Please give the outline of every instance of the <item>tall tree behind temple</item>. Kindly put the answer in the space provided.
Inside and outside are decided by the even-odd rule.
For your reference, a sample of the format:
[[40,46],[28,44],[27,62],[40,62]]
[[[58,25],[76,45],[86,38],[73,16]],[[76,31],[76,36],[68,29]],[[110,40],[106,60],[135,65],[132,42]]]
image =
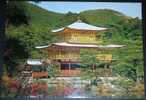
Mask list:
[[[4,2],[0,2],[0,8],[1,12],[4,12],[0,14],[0,26],[1,30],[0,33],[1,31],[0,36],[0,89],[1,87],[0,91],[0,95],[5,92],[3,91],[6,89],[4,85],[3,86],[2,77],[4,73],[4,64],[6,64],[5,60],[4,62],[5,54],[9,54],[7,52],[10,50],[6,48],[7,42],[9,39],[6,37],[5,30],[6,32],[10,24],[13,25],[18,26],[24,24],[28,24],[28,15],[27,17],[23,4],[24,6],[24,2],[20,1],[22,2],[10,1],[2,1]],[[6,66],[9,67],[11,66]]]
[[[24,24],[28,25],[29,21],[29,16],[27,12],[26,7],[27,2],[25,1],[7,1],[6,4],[6,13],[5,28],[5,29],[7,33],[7,28],[11,25],[16,26],[16,27],[21,25]],[[6,68],[7,70],[12,68],[8,68],[11,67],[13,67],[9,65],[9,62],[13,62],[14,59],[10,59],[12,55],[10,54],[14,54],[12,53],[17,51],[15,47],[16,43],[16,42],[10,40],[16,40],[14,39],[9,38],[11,37],[7,37],[5,38],[6,42],[4,55],[5,60],[4,58],[4,63],[6,64]],[[17,45],[17,46],[18,50],[20,48],[22,48],[22,46],[20,47],[18,47],[20,45]]]
[[7,2],[6,15],[6,27],[8,27],[8,25],[13,24],[11,25],[18,26],[22,24],[28,24],[29,18],[29,17],[26,11],[26,7],[25,9],[27,2],[25,1],[9,1]]
[[[1,81],[1,77],[3,72],[3,62],[4,64],[3,59],[4,50],[5,36],[5,32],[4,34],[5,30],[5,26],[4,22],[5,20],[5,16],[4,18],[5,14],[3,13],[1,14],[0,15],[0,81]],[[0,12],[5,12],[5,2],[0,2]],[[1,86],[1,85],[0,84],[0,86]],[[1,83],[1,82],[0,82],[0,83]]]

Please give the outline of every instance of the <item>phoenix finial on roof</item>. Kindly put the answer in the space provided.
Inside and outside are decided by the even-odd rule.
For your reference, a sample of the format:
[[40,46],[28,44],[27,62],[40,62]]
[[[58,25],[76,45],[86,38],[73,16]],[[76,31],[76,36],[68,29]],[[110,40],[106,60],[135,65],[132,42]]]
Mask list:
[[77,17],[77,22],[81,23],[82,21],[80,18],[80,16]]

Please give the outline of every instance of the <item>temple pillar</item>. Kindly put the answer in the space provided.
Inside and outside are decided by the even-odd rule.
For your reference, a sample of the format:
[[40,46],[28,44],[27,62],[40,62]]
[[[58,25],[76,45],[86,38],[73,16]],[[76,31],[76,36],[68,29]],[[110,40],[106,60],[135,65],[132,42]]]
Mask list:
[[61,71],[61,61],[59,64],[59,71]]
[[94,72],[94,71],[95,67],[94,69],[95,64],[92,64],[92,72]]
[[111,65],[109,66],[110,72],[110,76],[112,76],[112,66]]
[[71,63],[69,61],[69,76],[71,74],[70,71],[71,67]]
[[59,73],[61,73],[61,61],[58,62],[59,69]]
[[103,75],[108,76],[107,69],[107,64],[105,64],[104,67],[104,72],[105,74]]

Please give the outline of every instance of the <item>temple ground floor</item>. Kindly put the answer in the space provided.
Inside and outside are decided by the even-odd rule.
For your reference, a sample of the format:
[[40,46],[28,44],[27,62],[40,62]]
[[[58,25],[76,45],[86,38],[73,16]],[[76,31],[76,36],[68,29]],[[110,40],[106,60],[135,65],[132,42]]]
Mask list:
[[87,68],[83,67],[85,68],[82,67],[85,66],[81,63],[76,61],[72,62],[74,61],[59,61],[61,62],[57,62],[57,63],[59,67],[59,73],[58,77],[62,76],[63,77],[77,77],[82,76],[84,72],[88,71],[90,73],[88,74],[93,73],[95,74],[96,77],[96,75],[102,77],[109,77],[113,76],[112,69],[110,65],[102,64],[99,66],[93,65],[95,64],[86,65]]

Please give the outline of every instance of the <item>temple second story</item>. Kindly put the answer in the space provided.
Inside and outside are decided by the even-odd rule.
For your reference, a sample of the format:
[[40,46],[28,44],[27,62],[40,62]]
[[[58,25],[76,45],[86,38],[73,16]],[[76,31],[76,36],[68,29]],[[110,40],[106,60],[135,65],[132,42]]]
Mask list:
[[78,43],[93,44],[97,44],[102,42],[100,36],[101,38],[101,33],[107,30],[107,28],[99,27],[95,26],[85,23],[80,20],[77,21],[65,27],[59,29],[53,30],[51,31],[58,34],[57,35],[61,37],[62,38],[62,42],[74,43]]

